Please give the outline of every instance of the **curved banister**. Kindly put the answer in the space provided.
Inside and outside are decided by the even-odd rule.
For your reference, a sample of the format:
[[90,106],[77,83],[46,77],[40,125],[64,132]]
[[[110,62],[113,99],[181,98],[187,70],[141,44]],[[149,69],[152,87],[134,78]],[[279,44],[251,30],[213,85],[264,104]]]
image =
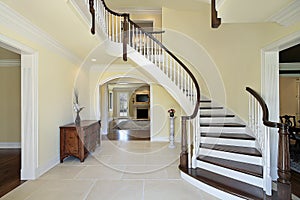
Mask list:
[[287,125],[282,123],[273,122],[269,121],[269,110],[265,102],[261,96],[255,91],[249,87],[246,87],[246,91],[247,91],[252,95],[254,96],[261,106],[263,112],[263,116],[262,121],[263,119],[263,124],[269,127],[276,128],[286,128]]
[[[262,109],[262,120],[264,125],[271,128],[278,128],[278,154],[277,171],[278,175],[277,184],[277,193],[278,199],[291,199],[291,187],[290,180],[291,176],[290,169],[290,164],[289,141],[289,126],[286,124],[269,121],[269,111],[267,106],[265,102],[261,96],[257,92],[247,86],[246,89],[255,99],[260,105]],[[270,158],[271,150],[270,138],[269,131],[258,131],[264,139],[263,144],[265,145],[263,149],[263,156]],[[259,123],[256,122],[255,127],[259,129]],[[263,165],[270,169],[270,165],[266,165],[266,163]],[[268,163],[270,159],[267,159]],[[265,175],[265,168],[264,172]]]
[[127,20],[143,33],[153,40],[155,42],[172,57],[176,62],[180,64],[180,65],[188,74],[193,81],[194,84],[196,89],[197,94],[196,103],[193,113],[189,116],[182,116],[188,119],[192,119],[196,117],[199,109],[200,99],[200,88],[196,79],[192,72],[189,69],[183,62],[179,59],[165,46],[157,39],[150,33],[146,31],[130,19]]

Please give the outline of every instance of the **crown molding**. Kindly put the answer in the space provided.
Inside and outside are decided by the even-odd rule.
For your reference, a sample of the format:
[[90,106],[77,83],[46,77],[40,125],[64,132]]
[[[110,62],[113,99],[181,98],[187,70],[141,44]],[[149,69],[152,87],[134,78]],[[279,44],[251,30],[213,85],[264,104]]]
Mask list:
[[280,10],[269,18],[268,17],[267,21],[276,22],[281,25],[285,26],[289,26],[294,24],[298,22],[300,22],[300,2],[299,0],[295,0],[282,9]]
[[21,60],[19,59],[0,59],[0,67],[20,67],[21,65]]
[[116,8],[116,11],[120,13],[124,13],[137,14],[162,14],[162,9],[157,9],[141,8],[128,8],[124,7],[122,8]]
[[9,7],[5,4],[1,2],[0,3],[0,25],[2,25],[20,34],[25,37],[31,41],[41,44],[48,49],[58,54],[63,56],[67,59],[76,64],[77,64],[81,63],[81,59],[77,56],[75,55],[71,52],[59,42],[47,33],[39,28],[23,16],[18,13],[14,10]]

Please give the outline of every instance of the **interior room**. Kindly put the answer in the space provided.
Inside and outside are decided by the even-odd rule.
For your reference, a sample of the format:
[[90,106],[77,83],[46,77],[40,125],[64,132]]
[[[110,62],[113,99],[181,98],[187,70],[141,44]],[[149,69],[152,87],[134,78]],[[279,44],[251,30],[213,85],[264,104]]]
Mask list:
[[65,1],[11,0],[0,0],[0,87],[0,200],[57,199],[69,200],[128,199],[202,199],[206,200],[229,199],[300,199],[300,177],[298,169],[299,148],[298,135],[300,124],[300,61],[285,59],[286,51],[299,58],[300,30],[300,0],[184,0],[154,0],[148,1],[126,0],[69,0]]

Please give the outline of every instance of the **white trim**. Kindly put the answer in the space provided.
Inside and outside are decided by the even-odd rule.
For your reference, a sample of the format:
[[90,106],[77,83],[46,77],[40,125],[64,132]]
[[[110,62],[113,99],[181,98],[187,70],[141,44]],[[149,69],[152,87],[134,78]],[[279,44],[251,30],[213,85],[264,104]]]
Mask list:
[[34,179],[38,176],[36,172],[38,165],[38,70],[38,53],[34,53],[32,54],[21,54],[21,142],[22,146],[21,157],[22,163],[21,176],[21,180],[26,180]]
[[39,177],[54,167],[60,163],[60,161],[59,157],[54,157],[56,158],[51,159],[48,163],[42,166],[39,166],[36,171],[37,178],[38,177]]
[[[38,160],[38,75],[37,71],[38,67],[38,54],[32,49],[16,41],[6,37],[0,34],[0,45],[16,53],[21,53],[21,150],[21,180],[27,180],[36,178],[36,171]],[[32,69],[28,71],[31,73],[24,74],[26,70],[24,69]]]
[[262,166],[262,157],[253,156],[241,154],[228,152],[210,149],[202,148],[200,148],[199,151],[199,155],[204,156],[208,156],[220,158],[234,161],[246,163],[258,165]]
[[0,149],[1,149],[10,148],[8,149],[13,148],[21,148],[21,143],[19,142],[0,142]]
[[300,21],[300,1],[296,0],[295,0],[282,9],[277,12],[269,18],[268,17],[267,21],[276,22],[281,25],[285,26],[289,26],[294,24]]
[[[300,43],[300,31],[298,31],[285,37],[267,46],[261,50],[262,54],[261,73],[261,93],[267,104],[270,111],[270,120],[274,120],[279,121],[278,117],[279,115],[279,61],[278,57],[279,55],[279,51],[289,48]],[[277,161],[278,139],[277,129],[270,129],[271,141],[271,174],[272,180],[277,180]],[[271,77],[276,78],[272,80],[274,81],[269,81],[273,78]],[[276,77],[273,77],[277,73]]]
[[0,67],[20,67],[21,65],[21,63],[20,59],[1,59],[0,62]]
[[81,59],[75,55],[55,39],[47,33],[42,30],[33,24],[28,20],[14,10],[10,8],[6,5],[4,3],[0,2],[0,24],[5,26],[9,28],[15,32],[20,34],[24,36],[28,39],[35,42],[43,45],[43,46],[56,53],[63,56],[75,64],[79,64],[81,61]]
[[162,9],[157,9],[141,8],[128,8],[124,7],[122,8],[116,8],[116,11],[119,13],[123,13],[138,14],[162,14]]

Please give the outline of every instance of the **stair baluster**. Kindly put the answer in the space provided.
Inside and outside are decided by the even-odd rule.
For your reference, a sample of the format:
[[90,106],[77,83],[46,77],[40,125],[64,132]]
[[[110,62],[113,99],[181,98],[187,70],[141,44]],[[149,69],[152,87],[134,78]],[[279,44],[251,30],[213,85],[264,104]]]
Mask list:
[[[246,89],[250,94],[249,111],[250,115],[249,118],[250,126],[256,134],[256,138],[258,138],[259,142],[262,152],[264,163],[264,181],[268,181],[268,183],[265,183],[266,188],[264,188],[267,194],[267,195],[271,195],[270,160],[270,134],[269,130],[265,131],[261,131],[264,129],[274,128],[278,128],[279,137],[278,148],[278,166],[277,164],[278,172],[277,186],[278,196],[279,199],[291,199],[291,185],[290,180],[291,176],[290,171],[290,163],[289,146],[288,127],[286,124],[274,122],[269,121],[269,113],[268,108],[265,102],[259,94],[251,88],[247,87]],[[265,127],[261,126],[264,125]]]

